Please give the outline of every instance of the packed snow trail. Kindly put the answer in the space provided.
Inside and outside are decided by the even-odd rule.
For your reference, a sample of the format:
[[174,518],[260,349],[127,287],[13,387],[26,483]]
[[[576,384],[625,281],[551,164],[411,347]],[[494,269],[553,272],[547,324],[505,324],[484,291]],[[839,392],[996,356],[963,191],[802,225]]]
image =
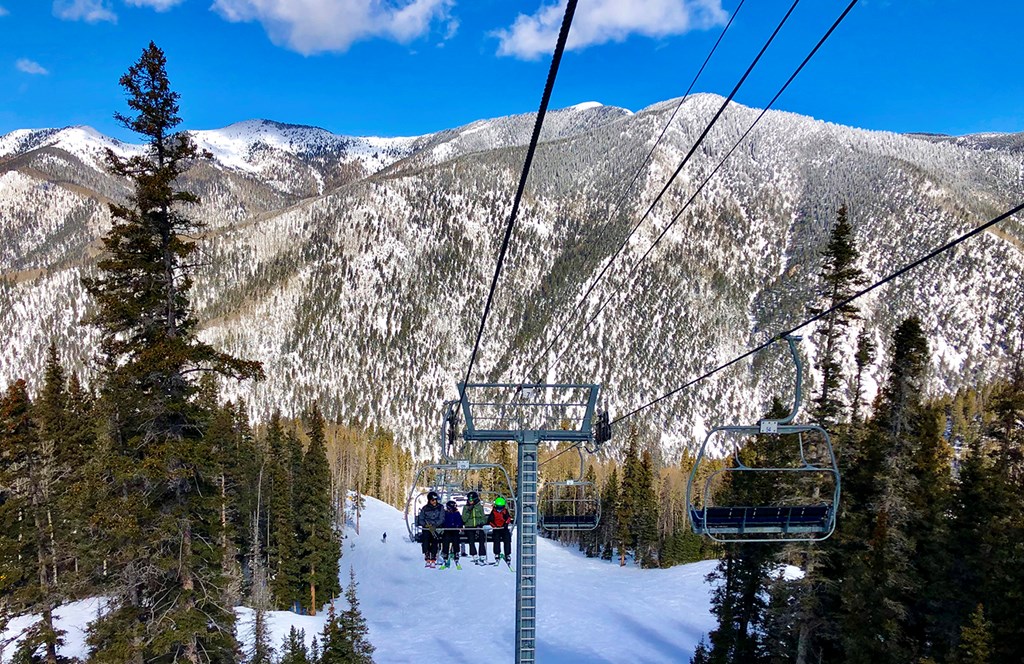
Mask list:
[[[381,664],[439,661],[453,664],[500,664],[514,662],[515,577],[504,564],[477,566],[464,557],[462,570],[425,569],[419,545],[409,542],[402,513],[374,498],[366,498],[358,536],[350,522],[343,544],[340,578],[343,589],[347,585],[350,566],[355,571],[361,610],[368,623],[375,661]],[[662,570],[645,570],[587,558],[577,551],[542,538],[538,544],[538,605],[537,660],[548,664],[637,663],[678,663],[688,661],[699,639],[716,625],[709,610],[710,586],[703,580],[716,564],[709,561]],[[98,600],[90,599],[59,609],[59,624],[69,632],[63,654],[77,656],[85,655],[81,628],[96,616]],[[276,650],[292,625],[305,630],[307,643],[321,632],[327,611],[311,617],[278,610],[267,617]],[[246,649],[250,638],[252,610],[239,607],[237,631]],[[5,638],[24,629],[29,620],[24,617],[13,620]],[[11,645],[2,652],[6,663],[15,649]],[[343,598],[337,604],[339,612],[347,607]]]

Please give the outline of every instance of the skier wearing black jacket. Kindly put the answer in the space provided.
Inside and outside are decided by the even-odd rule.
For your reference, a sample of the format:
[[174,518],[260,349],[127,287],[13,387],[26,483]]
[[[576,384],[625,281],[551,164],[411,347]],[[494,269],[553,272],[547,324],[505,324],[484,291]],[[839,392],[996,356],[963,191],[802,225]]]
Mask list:
[[428,495],[428,501],[417,516],[416,524],[421,527],[421,545],[427,567],[433,567],[436,563],[440,533],[437,529],[442,527],[445,519],[444,510],[439,501],[439,495],[432,490]]
[[511,544],[511,534],[510,527],[513,521],[513,517],[509,512],[506,506],[506,500],[500,496],[494,500],[493,508],[487,518],[487,524],[493,528],[493,548],[496,564],[501,558],[501,545],[504,544],[504,561],[510,564]]

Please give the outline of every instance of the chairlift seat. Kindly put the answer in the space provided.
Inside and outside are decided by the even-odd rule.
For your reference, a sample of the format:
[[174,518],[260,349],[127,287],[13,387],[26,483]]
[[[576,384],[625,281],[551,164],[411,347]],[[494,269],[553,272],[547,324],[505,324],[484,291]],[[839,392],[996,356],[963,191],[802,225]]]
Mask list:
[[754,533],[761,534],[822,533],[831,531],[832,507],[826,504],[816,505],[784,506],[744,506],[710,507],[703,509],[690,508],[690,517],[695,530],[712,534],[743,534]]
[[548,530],[589,530],[597,527],[599,518],[597,514],[591,513],[592,514],[570,515],[545,515],[541,516],[541,526]]
[[[469,544],[471,541],[475,543],[479,543],[479,537],[475,535],[475,531],[480,529],[468,528],[459,532],[459,544]],[[485,537],[485,541],[490,543],[494,541],[496,529],[484,530]],[[412,541],[418,543],[422,543],[423,539],[423,529],[418,529],[412,536]],[[438,529],[439,535],[444,529]]]

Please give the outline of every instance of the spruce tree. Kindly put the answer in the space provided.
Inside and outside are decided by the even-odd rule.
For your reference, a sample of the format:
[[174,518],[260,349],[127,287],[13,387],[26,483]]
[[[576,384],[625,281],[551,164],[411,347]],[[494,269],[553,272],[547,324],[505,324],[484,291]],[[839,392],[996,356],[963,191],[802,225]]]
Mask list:
[[984,604],[978,604],[968,620],[961,629],[959,642],[950,664],[989,664],[992,660],[992,645],[991,624],[985,619]]
[[373,664],[372,655],[375,649],[368,639],[368,626],[360,610],[357,594],[357,585],[354,570],[350,568],[350,580],[344,593],[349,607],[341,614],[341,621],[348,657],[346,661],[350,664]]
[[636,495],[634,504],[635,518],[633,526],[638,562],[643,567],[658,567],[657,548],[658,533],[657,528],[657,520],[659,513],[664,507],[657,499],[654,488],[655,476],[654,463],[650,451],[645,449],[641,456],[639,467],[639,472],[635,489]]
[[875,470],[861,491],[862,510],[847,524],[863,543],[860,553],[847,557],[848,569],[842,592],[843,612],[842,624],[844,648],[848,662],[868,664],[900,663],[914,660],[919,654],[920,643],[915,639],[912,608],[921,591],[919,572],[913,562],[919,518],[912,498],[920,486],[914,467],[924,415],[923,398],[928,360],[928,345],[918,319],[911,317],[899,325],[893,337],[889,377],[882,391],[878,412],[868,435],[863,442],[867,471]]
[[298,539],[300,555],[300,571],[304,592],[301,602],[314,615],[322,604],[338,595],[340,591],[338,562],[340,555],[340,541],[332,526],[332,510],[330,502],[330,473],[325,450],[325,422],[319,409],[315,404],[307,418],[310,442],[302,461],[301,471],[295,486],[298,497]]
[[4,613],[14,612],[39,613],[42,618],[28,630],[19,649],[20,656],[29,661],[42,649],[42,661],[53,664],[57,661],[56,651],[62,641],[62,633],[55,627],[53,611],[61,603],[56,578],[53,532],[47,517],[51,515],[55,497],[49,493],[56,488],[53,482],[53,449],[45,450],[39,426],[33,415],[34,408],[24,380],[19,380],[9,387],[0,404],[0,486],[4,492],[0,506],[0,521],[9,528],[0,538],[0,573],[0,588]]
[[283,641],[281,650],[283,654],[278,664],[310,664],[309,652],[305,644],[305,632],[292,626]]
[[177,188],[178,178],[202,156],[187,133],[177,132],[179,95],[170,89],[164,53],[151,43],[120,80],[133,115],[115,114],[123,126],[146,137],[147,151],[125,160],[108,149],[106,159],[112,174],[129,179],[134,188],[126,205],[110,204],[114,225],[103,241],[104,255],[99,262],[100,277],[84,281],[97,309],[89,322],[98,328],[101,339],[106,435],[109,439],[109,492],[119,497],[118,516],[109,523],[114,582],[111,609],[89,628],[94,662],[233,661],[236,649],[233,610],[221,603],[224,582],[220,548],[212,544],[220,540],[215,455],[203,433],[209,414],[197,398],[196,374],[207,371],[239,379],[263,377],[260,364],[237,359],[199,341],[189,298],[197,246],[193,238],[203,225],[185,215],[184,208],[199,201],[195,195]]
[[1013,368],[1010,380],[1002,384],[993,396],[991,409],[993,417],[985,432],[991,443],[989,491],[987,498],[992,514],[981,537],[975,544],[989,559],[986,568],[991,572],[982,581],[986,618],[992,623],[992,662],[1024,661],[1024,613],[1019,609],[1024,603],[1024,493],[1024,367],[1019,363]]
[[857,307],[851,303],[840,304],[854,294],[857,286],[863,282],[862,271],[856,266],[859,256],[845,204],[838,209],[837,221],[830,234],[829,241],[822,255],[822,267],[819,275],[820,283],[817,293],[821,304],[808,307],[810,313],[817,315],[834,308],[820,322],[816,335],[821,338],[818,360],[818,367],[822,375],[821,393],[815,400],[815,418],[825,425],[834,424],[840,420],[844,406],[839,391],[842,380],[842,361],[839,355],[841,342],[846,329],[852,321],[859,317]]
[[273,597],[273,605],[279,609],[289,609],[300,597],[298,570],[298,548],[296,540],[296,523],[293,505],[293,482],[291,456],[279,412],[272,415],[267,431],[267,459],[266,470],[269,488],[268,511],[267,521],[269,526],[268,553],[269,586]]
[[349,645],[346,640],[341,618],[337,614],[334,601],[328,604],[328,614],[321,635],[321,642],[322,650],[320,658],[320,664],[347,664],[351,661]]
[[601,496],[601,506],[602,518],[598,528],[599,536],[600,558],[608,561],[612,560],[614,550],[615,534],[617,530],[617,517],[619,494],[619,487],[618,470],[614,465],[604,485]]
[[851,422],[855,425],[859,423],[864,419],[863,414],[864,374],[868,367],[875,361],[876,349],[874,342],[866,329],[862,329],[858,334],[856,348],[854,357],[857,370],[853,385],[853,389],[851,397]]

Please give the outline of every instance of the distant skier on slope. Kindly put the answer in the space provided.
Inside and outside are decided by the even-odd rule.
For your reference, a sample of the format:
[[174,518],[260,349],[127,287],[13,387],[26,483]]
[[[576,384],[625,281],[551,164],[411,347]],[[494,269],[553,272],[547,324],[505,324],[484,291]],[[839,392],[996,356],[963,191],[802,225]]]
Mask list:
[[511,533],[509,529],[513,521],[513,517],[506,507],[506,500],[499,495],[494,501],[494,506],[487,518],[487,524],[493,528],[493,548],[495,559],[495,564],[502,559],[501,552],[501,545],[504,544],[504,561],[510,564],[511,544]]
[[463,526],[463,519],[454,500],[449,500],[446,504],[446,509],[444,516],[442,543],[442,554],[443,568],[451,567],[453,560],[457,569],[461,569],[459,562],[459,545],[461,533]]
[[[467,495],[467,503],[462,510],[462,518],[468,533],[469,545],[469,553],[475,563],[481,564],[486,562],[486,535],[483,528],[486,522],[486,517],[483,506],[476,491],[470,491]],[[477,547],[479,543],[479,559],[477,555]]]
[[428,501],[417,516],[416,524],[422,528],[421,535],[421,546],[427,567],[435,567],[438,548],[438,534],[437,529],[442,527],[444,523],[444,510],[439,501],[439,495],[432,490],[428,495]]

